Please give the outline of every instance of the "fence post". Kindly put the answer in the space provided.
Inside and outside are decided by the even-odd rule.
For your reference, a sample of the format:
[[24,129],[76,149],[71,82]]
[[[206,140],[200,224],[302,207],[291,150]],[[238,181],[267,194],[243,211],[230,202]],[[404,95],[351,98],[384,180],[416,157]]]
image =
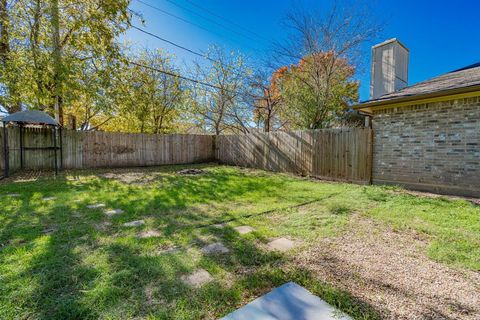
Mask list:
[[3,122],[4,132],[3,131],[4,135],[4,177],[7,178],[9,174],[9,161],[8,142],[7,131],[6,124],[7,123]]
[[368,183],[371,185],[373,182],[373,141],[374,137],[373,130],[374,129],[368,128],[368,141],[367,154],[368,152],[367,159],[367,172],[369,175]]
[[217,137],[216,135],[212,135],[212,143],[213,161],[217,161],[218,159],[217,141]]

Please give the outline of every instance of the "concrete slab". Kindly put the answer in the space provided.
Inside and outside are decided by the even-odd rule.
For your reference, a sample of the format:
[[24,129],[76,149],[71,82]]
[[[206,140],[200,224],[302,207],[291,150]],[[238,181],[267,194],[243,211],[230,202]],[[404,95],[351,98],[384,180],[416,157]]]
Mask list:
[[311,293],[304,288],[293,282],[289,282],[273,290],[267,294],[255,300],[243,307],[225,316],[222,320],[294,320],[298,319],[309,320],[353,320],[351,318],[337,309]]
[[110,222],[106,221],[103,222],[95,225],[96,229],[99,230],[105,231],[105,230],[112,225]]
[[229,252],[230,250],[226,247],[220,242],[215,242],[217,243],[213,243],[202,248],[203,253],[208,254],[224,254]]
[[90,209],[95,209],[104,208],[105,206],[106,205],[102,203],[99,203],[95,204],[87,205],[87,208]]
[[161,249],[156,250],[154,255],[172,254],[176,253],[181,251],[181,248],[176,246],[172,246],[174,247],[163,248],[159,248]]
[[283,252],[287,251],[291,249],[295,246],[295,244],[292,240],[285,238],[279,238],[272,241],[267,244],[267,248],[271,251],[276,251]]
[[110,217],[118,214],[122,214],[124,211],[121,209],[113,209],[111,210],[107,210],[106,209],[105,214]]
[[138,238],[148,238],[157,237],[161,236],[161,233],[155,230],[150,230],[142,232],[137,235]]
[[210,282],[214,279],[213,278],[206,270],[202,269],[199,269],[189,275],[185,276],[181,278],[184,283],[190,286],[195,288],[199,288],[203,286],[206,283]]
[[145,221],[143,220],[137,220],[135,221],[127,222],[123,224],[126,227],[133,227],[140,226],[145,224]]
[[239,233],[243,235],[244,234],[251,233],[249,232],[255,231],[255,229],[249,226],[237,226],[239,227],[235,227],[234,230],[235,230]]

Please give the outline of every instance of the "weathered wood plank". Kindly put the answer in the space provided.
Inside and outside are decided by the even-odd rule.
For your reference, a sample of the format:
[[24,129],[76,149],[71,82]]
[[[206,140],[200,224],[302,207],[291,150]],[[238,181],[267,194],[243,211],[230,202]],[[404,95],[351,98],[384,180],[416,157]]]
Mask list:
[[[70,169],[81,168],[110,167],[147,166],[167,164],[182,164],[209,161],[215,159],[213,144],[214,137],[209,135],[168,135],[136,134],[101,132],[96,131],[90,132],[67,130],[62,130],[63,149],[62,154],[64,168]],[[24,150],[24,169],[52,169],[54,162],[54,150],[33,150]],[[50,129],[40,128],[24,128],[23,139],[25,147],[53,147],[53,136]],[[20,132],[18,127],[8,127],[7,132],[9,151],[9,161],[11,173],[20,169]],[[3,127],[0,131],[0,170],[4,169],[3,140]],[[58,161],[60,161],[60,153],[58,152]]]
[[288,132],[253,133],[244,135],[223,135],[216,138],[217,148],[216,155],[218,160],[222,163],[247,167],[252,167],[266,170],[316,176],[327,179],[365,183],[370,182],[372,153],[371,142],[371,129],[363,128],[347,128],[345,129],[337,129],[315,130]]

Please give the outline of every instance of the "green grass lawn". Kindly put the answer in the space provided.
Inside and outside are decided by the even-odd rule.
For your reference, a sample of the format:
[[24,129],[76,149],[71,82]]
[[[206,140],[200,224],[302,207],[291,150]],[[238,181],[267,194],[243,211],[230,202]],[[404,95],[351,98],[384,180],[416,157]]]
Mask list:
[[[392,188],[321,182],[280,174],[213,165],[201,165],[206,174],[194,176],[178,175],[179,166],[140,170],[78,171],[67,173],[57,178],[42,178],[38,181],[2,183],[0,187],[0,318],[63,319],[67,318],[108,319],[131,318],[180,319],[219,318],[287,281],[296,281],[325,300],[359,319],[376,319],[379,315],[371,307],[349,294],[319,281],[309,272],[289,263],[291,256],[315,243],[318,237],[335,237],[351,227],[349,220],[353,213],[379,221],[398,230],[413,230],[426,236],[429,244],[424,255],[456,268],[480,269],[480,208],[465,201],[414,197]],[[195,290],[179,279],[200,268],[207,270],[215,280]],[[270,239],[283,236],[295,240],[298,246],[286,253],[268,252],[264,246]],[[204,245],[220,241],[231,250],[228,255],[204,255],[201,250]],[[255,228],[254,232],[240,236],[233,228],[242,224]],[[138,238],[139,232],[157,230],[161,235],[151,238]],[[124,227],[123,223],[141,219],[145,220],[145,226]],[[108,217],[104,212],[109,209],[122,209],[124,213]],[[106,208],[90,209],[86,206],[102,202]],[[216,227],[220,223],[226,223],[224,228]],[[57,197],[54,201],[43,197]]]

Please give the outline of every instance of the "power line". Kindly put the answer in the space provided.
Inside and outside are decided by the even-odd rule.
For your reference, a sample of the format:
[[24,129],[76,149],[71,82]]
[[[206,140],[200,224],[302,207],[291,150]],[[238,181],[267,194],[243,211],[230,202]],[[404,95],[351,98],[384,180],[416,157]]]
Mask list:
[[[220,61],[211,58],[207,55],[201,53],[180,45],[172,41],[168,40],[153,33],[147,31],[134,25],[130,24],[130,27],[155,38],[170,44],[176,47],[191,53],[195,55],[203,58],[209,61],[222,67],[222,68],[226,68],[226,67],[230,68],[230,66],[226,66]],[[239,76],[244,76],[244,72],[242,72],[242,71],[232,67],[234,73]]]
[[[154,67],[139,63],[126,59],[126,63],[130,64],[148,69],[154,71],[170,76],[188,81],[202,85],[208,87],[224,91],[240,95],[244,95],[245,94],[234,90],[232,90],[223,88],[216,85],[205,82],[184,76],[181,75],[173,72],[162,70]],[[253,95],[249,94],[247,95],[254,97]]]
[[203,11],[207,12],[207,13],[235,26],[256,36],[259,38],[264,39],[262,40],[270,41],[270,40],[263,36],[245,27],[230,20],[225,18],[222,16],[208,9],[197,4],[191,0],[186,0],[187,2]]
[[130,25],[132,28],[158,39],[176,47],[208,60],[215,63],[217,62],[216,60],[212,59],[205,55],[201,53],[188,48],[161,37],[157,35],[147,31],[134,25]]
[[130,64],[148,69],[164,74],[170,76],[182,79],[199,84],[209,87],[221,90],[224,89],[218,86],[201,81],[184,76],[168,71],[163,70],[150,66],[132,61],[128,60],[126,60],[128,64]]
[[[142,0],[135,0],[138,2],[144,5],[160,12],[164,14],[172,17],[186,23],[194,26],[208,32],[224,38],[226,39],[233,40],[220,33],[213,31],[198,24],[190,21],[179,16],[171,13],[158,7],[152,5],[147,3]],[[258,48],[255,48],[247,45],[246,47],[247,47],[254,50],[258,50]],[[238,41],[234,41],[243,46],[245,46],[245,45],[238,42]]]
[[158,7],[151,5],[141,0],[135,0],[138,2],[144,5],[160,12],[167,15],[197,27],[202,29],[208,32],[214,32],[202,26],[195,23],[189,21],[181,17],[171,13]]
[[241,32],[239,32],[224,24],[218,22],[195,11],[179,4],[174,1],[170,0],[164,0],[182,9],[192,13],[193,14],[199,17],[217,25],[236,34],[246,38],[249,39],[256,41],[256,39],[252,37]]

